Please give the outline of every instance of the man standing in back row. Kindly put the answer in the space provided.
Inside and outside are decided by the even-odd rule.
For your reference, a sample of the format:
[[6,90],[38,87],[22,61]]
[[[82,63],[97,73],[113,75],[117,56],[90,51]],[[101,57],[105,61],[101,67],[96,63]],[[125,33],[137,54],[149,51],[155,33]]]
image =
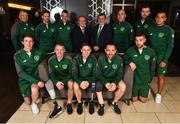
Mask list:
[[166,25],[165,24],[166,19],[167,21],[166,13],[162,11],[163,12],[158,12],[155,19],[156,24],[155,25],[150,27],[148,31],[148,35],[150,43],[150,47],[155,50],[155,51],[157,58],[156,68],[156,72],[158,76],[158,91],[155,99],[156,103],[161,103],[161,93],[163,89],[164,83],[164,76],[167,72],[167,66],[169,58],[171,54],[173,48],[174,36],[174,30],[170,27]]
[[63,19],[55,24],[56,30],[55,34],[57,35],[55,36],[56,38],[57,43],[62,43],[64,46],[66,50],[66,51],[71,52],[72,52],[72,47],[71,34],[74,27],[74,25],[68,20],[69,18],[69,12],[67,10],[63,10],[61,14],[61,18]]

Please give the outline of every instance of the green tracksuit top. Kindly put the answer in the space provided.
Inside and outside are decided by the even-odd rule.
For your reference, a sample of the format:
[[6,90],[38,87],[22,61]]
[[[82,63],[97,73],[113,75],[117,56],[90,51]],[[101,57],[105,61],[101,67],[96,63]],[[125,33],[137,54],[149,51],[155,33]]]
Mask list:
[[147,34],[148,32],[148,28],[152,26],[153,24],[154,26],[154,23],[152,19],[146,19],[143,24],[142,24],[141,20],[138,20],[135,24],[136,33],[143,33]]
[[59,81],[65,84],[70,80],[72,79],[72,62],[70,58],[64,57],[62,60],[58,61],[58,60],[54,55],[49,61],[50,77],[50,78],[52,81],[54,85]]
[[74,27],[75,27],[74,24],[73,24],[69,22],[67,22],[64,26],[64,24],[61,20],[59,23],[58,21],[55,25],[56,31],[55,36],[56,40],[58,43],[62,43],[65,47],[66,51],[71,52],[72,52],[72,46],[71,37],[71,33]]
[[166,25],[161,26],[153,25],[155,26],[151,26],[148,30],[148,38],[150,43],[149,44],[152,49],[154,49],[157,56],[157,61],[158,63],[162,61],[166,63],[167,63],[170,56],[173,48],[174,36],[174,30],[168,26]]
[[15,56],[16,58],[16,62],[18,65],[20,71],[18,72],[19,77],[19,81],[20,85],[22,83],[28,83],[35,84],[39,82],[40,81],[38,67],[44,57],[43,53],[40,50],[34,49],[31,50],[31,54],[30,56],[22,49],[23,50],[19,50]]
[[115,43],[117,50],[118,53],[125,53],[128,48],[130,48],[130,47],[133,43],[134,39],[133,41],[134,37],[133,39],[134,36],[133,29],[130,23],[129,23],[125,21],[126,22],[117,22],[113,24],[113,42]]
[[129,65],[131,61],[132,62],[135,63],[136,67],[134,77],[134,87],[141,89],[148,88],[150,87],[150,84],[152,80],[154,73],[154,68],[153,68],[155,61],[156,57],[155,59],[155,53],[151,48],[145,47],[143,49],[141,55],[138,49],[134,46],[127,50],[127,51],[124,56],[124,61],[126,65]]
[[98,75],[100,81],[105,84],[109,82],[113,82],[117,84],[122,80],[123,69],[123,65],[122,60],[120,56],[116,55],[112,58],[111,62],[109,62],[107,57],[103,54],[99,57],[98,62],[98,69],[99,75],[98,73],[99,77]]
[[94,55],[90,55],[87,59],[85,63],[84,64],[82,55],[77,55],[74,59],[73,64],[73,68],[72,73],[75,83],[76,81],[79,85],[82,81],[88,81],[91,85],[91,83],[95,83],[97,74],[97,68],[96,70],[97,61]]
[[36,29],[35,34],[37,42],[38,42],[38,45],[39,49],[45,53],[48,53],[54,51],[54,47],[56,43],[55,38],[55,29],[54,25],[50,23],[49,22],[48,27],[47,29],[46,24],[42,23],[40,24],[36,27]]
[[16,29],[15,36],[11,38],[11,40],[16,51],[20,50],[22,47],[21,43],[23,39],[21,38],[23,38],[23,34],[28,33],[32,34],[34,37],[34,34],[35,30],[33,25],[28,23],[23,22],[19,22],[21,23],[18,23]]

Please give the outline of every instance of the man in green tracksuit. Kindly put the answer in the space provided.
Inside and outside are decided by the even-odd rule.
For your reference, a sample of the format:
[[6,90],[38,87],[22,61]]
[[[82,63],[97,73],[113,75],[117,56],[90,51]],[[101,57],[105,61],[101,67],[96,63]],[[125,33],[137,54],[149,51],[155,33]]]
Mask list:
[[68,11],[67,10],[63,10],[61,14],[61,18],[63,19],[55,24],[56,30],[56,40],[58,43],[62,43],[65,47],[66,51],[71,52],[72,52],[72,48],[71,35],[72,29],[75,27],[73,23],[72,25],[72,23],[68,21],[69,15]]
[[45,53],[53,52],[55,44],[56,44],[55,37],[55,29],[54,25],[49,22],[50,20],[50,12],[46,10],[45,9],[42,13],[42,20],[43,22],[36,27],[35,34],[36,39],[38,43],[38,48]]
[[99,57],[98,62],[99,81],[97,81],[96,87],[96,91],[99,104],[100,107],[98,111],[98,113],[101,117],[104,113],[104,102],[103,98],[102,91],[104,87],[109,91],[111,92],[115,91],[115,95],[111,105],[112,109],[118,114],[121,114],[121,111],[117,104],[117,103],[125,92],[126,86],[123,80],[122,79],[123,69],[123,65],[121,57],[116,54],[116,47],[114,43],[107,43],[105,47],[105,55],[103,54]]
[[15,55],[15,62],[17,71],[19,78],[19,84],[20,90],[24,99],[25,104],[30,105],[31,105],[32,111],[34,114],[38,114],[39,113],[39,109],[36,103],[37,98],[38,100],[39,94],[39,89],[43,87],[44,87],[44,82],[41,81],[39,77],[38,71],[38,67],[43,58],[43,53],[40,51],[36,49],[33,49],[33,43],[34,45],[33,36],[30,34],[24,34],[22,38],[23,38],[22,45],[23,43],[23,49],[19,50]]
[[28,22],[28,13],[26,11],[22,10],[19,12],[19,17],[20,21],[17,25],[16,28],[15,35],[11,37],[11,40],[16,51],[20,50],[22,47],[22,43],[21,45],[22,39],[23,34],[28,33],[32,33],[30,34],[34,35],[34,26]]
[[165,21],[167,20],[165,12],[158,12],[155,19],[156,23],[157,24],[149,28],[148,32],[148,36],[149,38],[150,44],[149,44],[152,49],[154,49],[157,56],[157,62],[156,69],[158,77],[158,91],[156,95],[156,100],[155,98],[156,103],[161,103],[161,94],[164,84],[164,75],[166,74],[167,70],[167,68],[168,60],[171,54],[173,47],[174,36],[174,32],[173,29],[166,25],[165,26]]
[[[85,90],[89,87],[93,85],[96,81],[96,66],[97,62],[95,56],[94,56],[90,54],[92,50],[90,46],[86,43],[83,43],[81,49],[81,54],[80,54],[76,57],[75,58],[73,62],[73,68],[72,73],[74,80],[74,93],[76,97],[78,102],[77,111],[78,114],[82,114],[83,111],[81,98],[82,96],[81,90]],[[89,106],[89,112],[91,115],[94,111],[94,107],[93,104],[90,108]]]
[[117,50],[118,53],[125,53],[128,48],[133,44],[133,39],[134,35],[133,37],[134,33],[133,35],[133,29],[130,23],[129,23],[125,21],[126,15],[126,14],[125,10],[119,10],[117,17],[118,21],[119,22],[115,22],[113,25],[113,42],[115,43]]
[[55,86],[60,90],[64,89],[66,87],[68,88],[67,97],[67,113],[70,114],[73,112],[72,105],[73,92],[73,88],[72,71],[72,61],[70,57],[64,55],[65,49],[63,44],[59,43],[55,45],[55,53],[56,55],[51,57],[49,61],[50,77],[50,78]]
[[150,84],[153,78],[155,67],[153,69],[153,66],[155,62],[155,53],[152,49],[147,47],[144,45],[146,40],[145,35],[146,34],[138,33],[135,38],[135,46],[128,49],[124,56],[124,60],[125,64],[130,66],[131,70],[135,72],[134,75],[134,80],[132,92],[132,101],[135,102],[139,99],[140,101],[144,103],[147,102],[147,98],[149,94],[150,86]]
[[149,6],[143,6],[141,9],[141,20],[139,20],[135,23],[135,27],[136,33],[143,33],[147,35],[148,32],[147,31],[150,26],[154,24],[153,20],[149,17],[151,13],[150,8]]

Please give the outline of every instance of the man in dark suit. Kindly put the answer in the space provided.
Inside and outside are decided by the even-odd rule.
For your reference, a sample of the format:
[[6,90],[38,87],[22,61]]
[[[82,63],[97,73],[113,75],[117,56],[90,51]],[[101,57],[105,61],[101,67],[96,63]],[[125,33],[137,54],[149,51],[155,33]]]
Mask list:
[[72,32],[72,42],[73,52],[78,53],[80,52],[80,48],[83,43],[90,43],[90,32],[86,25],[87,24],[87,20],[86,17],[82,16],[79,16],[78,19],[78,26],[75,28],[74,29]]
[[93,47],[93,50],[96,52],[103,52],[105,46],[108,41],[109,43],[112,39],[112,31],[111,26],[106,23],[106,15],[103,13],[102,13],[98,15],[98,23],[95,27],[93,31],[93,33],[91,39],[91,43]]

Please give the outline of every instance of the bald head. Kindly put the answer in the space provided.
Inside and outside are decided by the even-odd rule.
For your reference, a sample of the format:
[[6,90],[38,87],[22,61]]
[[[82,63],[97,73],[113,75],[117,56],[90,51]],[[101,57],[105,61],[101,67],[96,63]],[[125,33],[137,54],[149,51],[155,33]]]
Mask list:
[[26,11],[22,10],[19,12],[19,17],[20,21],[25,22],[29,21],[28,20],[28,13]]
[[119,10],[117,16],[118,21],[120,22],[124,22],[126,17],[126,13],[125,10]]

